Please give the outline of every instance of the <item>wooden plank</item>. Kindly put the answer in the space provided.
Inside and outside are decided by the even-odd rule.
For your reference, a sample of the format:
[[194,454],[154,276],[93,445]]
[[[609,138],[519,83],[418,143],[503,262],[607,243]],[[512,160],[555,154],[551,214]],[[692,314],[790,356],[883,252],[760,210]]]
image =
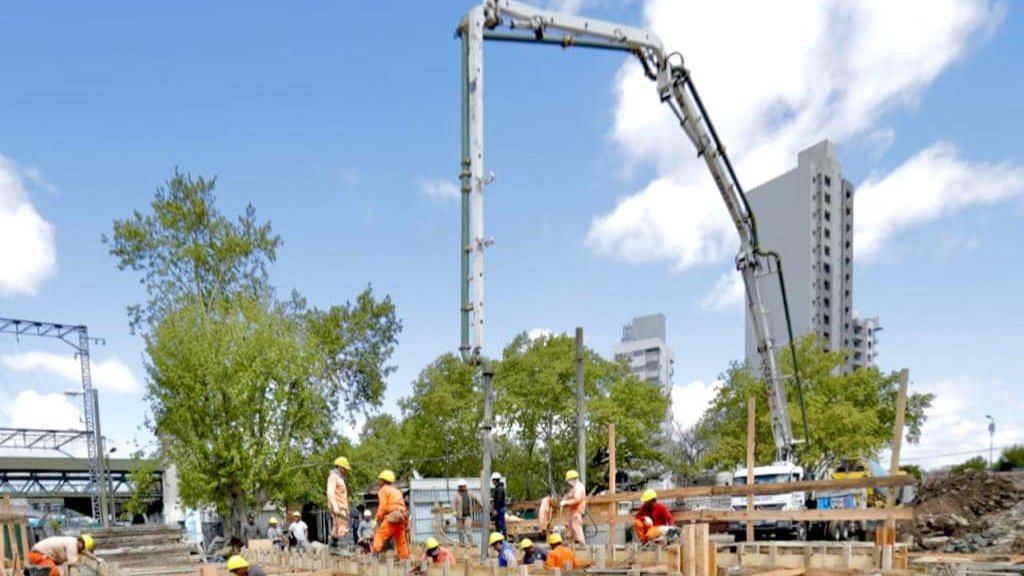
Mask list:
[[[608,484],[608,494],[615,495],[617,487],[616,482],[617,465],[616,464],[616,432],[615,423],[613,422],[608,424],[608,453],[609,461]],[[610,557],[611,551],[615,544],[615,534],[617,524],[614,519],[608,523],[608,528],[607,545]],[[618,502],[610,502],[608,512],[614,518],[617,514]]]
[[806,568],[802,567],[797,568],[783,569],[775,569],[767,571],[754,573],[754,576],[801,576],[806,572]]
[[[901,447],[903,435],[909,376],[909,370],[905,368],[900,371],[900,381],[893,432],[892,450],[889,475],[894,476],[898,474]],[[895,505],[895,490],[887,490],[886,507],[892,509]],[[885,523],[888,528],[895,530],[895,521],[891,519]]]
[[[746,450],[746,464],[747,470],[746,481],[746,485],[752,486],[755,485],[754,469],[755,463],[756,410],[756,397],[752,396],[748,398],[747,407],[747,427]],[[755,530],[753,521],[747,521],[746,526],[746,541],[751,542],[755,540]],[[747,495],[747,505],[746,509],[749,513],[754,511],[754,496],[752,493]]]
[[699,524],[695,526],[695,541],[694,545],[695,567],[695,576],[714,576],[713,574],[709,575],[708,568],[708,558],[707,553],[708,549],[709,529],[709,524]]
[[[783,483],[770,483],[749,485],[711,486],[693,486],[676,488],[659,491],[659,500],[691,497],[765,495],[782,494],[800,491],[818,491],[901,486],[917,484],[917,480],[909,475],[820,480],[812,480]],[[609,502],[626,502],[639,501],[642,492],[620,492],[614,495],[606,494],[591,496],[588,500],[588,504],[605,504]]]
[[[722,522],[768,521],[775,520],[802,521],[857,521],[886,520],[891,517],[897,520],[913,520],[915,508],[909,507],[900,507],[892,509],[871,508],[865,509],[792,510],[755,510],[751,512],[744,510],[718,510],[678,511],[672,512],[676,522],[701,522],[705,523]],[[603,514],[596,514],[595,522],[607,523],[610,519]],[[616,517],[617,522],[630,522],[633,516],[621,515]]]

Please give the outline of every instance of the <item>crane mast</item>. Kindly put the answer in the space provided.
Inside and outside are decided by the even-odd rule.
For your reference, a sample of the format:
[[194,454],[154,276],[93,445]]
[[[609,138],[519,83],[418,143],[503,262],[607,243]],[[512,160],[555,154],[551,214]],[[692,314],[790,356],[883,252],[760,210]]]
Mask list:
[[568,48],[574,46],[628,52],[638,58],[648,78],[655,82],[658,96],[672,110],[685,134],[705,163],[717,187],[739,236],[740,246],[735,262],[744,282],[746,303],[754,327],[762,374],[767,387],[773,437],[778,460],[793,458],[795,444],[783,381],[776,359],[767,309],[758,282],[758,276],[774,271],[779,273],[791,352],[796,370],[796,358],[779,255],[761,250],[758,243],[756,221],[726,153],[680,55],[666,52],[657,36],[640,28],[549,11],[511,0],[486,0],[468,13],[458,30],[463,44],[463,97],[462,170],[461,174],[463,206],[462,267],[462,355],[467,362],[479,363],[483,342],[483,309],[484,249],[491,243],[483,234],[483,188],[493,178],[484,176],[483,133],[483,44],[485,40],[547,44]]

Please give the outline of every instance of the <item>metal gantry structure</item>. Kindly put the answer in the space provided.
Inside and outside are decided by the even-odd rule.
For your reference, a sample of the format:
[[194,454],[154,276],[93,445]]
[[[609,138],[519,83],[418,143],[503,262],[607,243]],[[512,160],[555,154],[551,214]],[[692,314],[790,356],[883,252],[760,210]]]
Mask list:
[[[91,382],[90,352],[89,348],[90,342],[103,342],[99,339],[90,338],[86,325],[74,325],[22,319],[0,318],[0,334],[10,334],[19,339],[24,336],[51,338],[59,340],[73,348],[80,363],[84,420],[86,429],[83,434],[86,440],[89,466],[89,480],[88,491],[91,495],[92,516],[100,520],[104,528],[109,524],[106,491],[104,485],[103,439],[100,427],[98,405],[98,395]],[[22,430],[22,437],[27,438],[29,434],[46,438],[48,430]],[[12,439],[17,438],[19,434],[13,434]],[[34,446],[23,446],[29,448]]]
[[35,449],[60,451],[70,444],[86,437],[90,431],[66,430],[30,429],[8,428],[0,428],[0,449]]

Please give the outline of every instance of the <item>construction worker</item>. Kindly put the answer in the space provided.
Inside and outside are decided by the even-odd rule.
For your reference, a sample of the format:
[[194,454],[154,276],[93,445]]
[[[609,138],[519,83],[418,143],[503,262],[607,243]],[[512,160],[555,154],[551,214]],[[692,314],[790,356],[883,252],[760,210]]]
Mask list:
[[670,511],[666,505],[657,501],[657,493],[652,489],[646,489],[641,496],[641,506],[637,513],[633,524],[634,530],[641,543],[647,543],[667,535],[668,531],[674,526],[674,520]]
[[304,550],[309,547],[308,532],[308,525],[302,520],[300,511],[294,511],[292,515],[293,520],[289,527],[289,535],[294,541],[293,546],[299,550]]
[[503,536],[507,537],[506,517],[507,507],[505,486],[501,474],[495,471],[491,477],[493,486],[492,495],[492,502],[494,509],[495,532],[500,532]]
[[[210,555],[210,556],[224,560],[240,553],[244,545],[240,538],[237,536],[232,536],[225,545],[218,548],[211,546],[214,550]],[[223,543],[223,539],[217,537],[213,542]]]
[[568,529],[570,534],[575,542],[582,545],[586,545],[583,527],[583,516],[586,505],[586,494],[584,485],[579,479],[579,473],[575,470],[568,470],[564,476],[568,486],[568,491],[560,502],[560,506],[567,508],[569,515]]
[[279,526],[278,518],[272,516],[268,521],[268,525],[267,536],[271,541],[274,547],[279,550],[283,550],[287,545],[287,540],[285,537],[284,533]]
[[240,537],[243,545],[248,546],[250,540],[260,539],[259,529],[255,522],[255,518],[253,514],[249,513],[247,517],[246,523],[241,526]]
[[564,571],[568,562],[570,569],[576,569],[578,565],[575,555],[572,549],[564,545],[560,534],[556,533],[552,533],[547,540],[551,548],[547,555],[545,563],[545,568],[550,570],[557,568]]
[[550,533],[555,505],[556,495],[552,489],[548,495],[541,499],[538,509],[538,522],[541,535],[545,538]]
[[389,539],[393,541],[398,557],[403,560],[408,558],[409,554],[406,538],[406,529],[408,521],[408,511],[401,492],[393,486],[396,480],[394,473],[390,470],[383,470],[378,477],[381,483],[378,493],[378,507],[376,515],[377,527],[374,537],[372,547],[374,554],[379,554]]
[[473,494],[469,493],[466,480],[460,479],[457,484],[457,490],[452,499],[452,509],[457,521],[459,543],[463,545],[472,545],[473,518],[473,512],[482,508],[482,503],[479,497]]
[[94,546],[94,541],[91,535],[83,534],[78,537],[66,536],[57,536],[46,538],[36,543],[31,549],[28,556],[29,563],[35,566],[50,567],[50,576],[60,576],[60,567],[77,565],[83,557],[96,558],[92,553]]
[[369,509],[365,509],[357,530],[357,545],[361,547],[364,552],[370,552],[372,542],[374,535],[374,529],[373,514]]
[[521,565],[531,565],[535,563],[542,564],[546,561],[547,555],[545,551],[534,546],[534,543],[528,538],[524,538],[519,545],[523,553],[521,561]]
[[261,566],[255,565],[250,565],[245,558],[240,555],[232,555],[227,561],[227,571],[237,576],[267,576],[266,572]]
[[422,560],[428,560],[435,564],[443,564],[447,558],[449,565],[454,565],[456,561],[455,555],[445,547],[440,546],[439,542],[435,538],[431,537],[425,541],[424,546],[425,550],[423,555]]
[[492,532],[489,537],[488,541],[493,550],[498,554],[498,566],[505,568],[514,568],[516,565],[515,553],[512,547],[506,540],[504,535],[499,532]]
[[346,481],[347,476],[351,469],[348,459],[344,456],[340,456],[334,460],[334,466],[329,473],[326,489],[328,508],[332,516],[332,521],[329,546],[333,549],[340,548],[341,542],[349,533],[349,506]]

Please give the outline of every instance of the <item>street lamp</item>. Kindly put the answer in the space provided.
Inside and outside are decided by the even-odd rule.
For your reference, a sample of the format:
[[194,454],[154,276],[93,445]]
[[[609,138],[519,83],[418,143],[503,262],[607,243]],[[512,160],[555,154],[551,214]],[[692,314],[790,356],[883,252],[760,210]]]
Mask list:
[[986,417],[989,421],[988,429],[990,436],[990,445],[989,464],[989,468],[992,469],[993,465],[993,446],[994,442],[995,422],[991,415],[986,415]]
[[[109,507],[109,515],[112,521],[117,518],[116,517],[115,496],[112,475],[112,470],[110,464],[110,455],[117,451],[117,446],[111,448],[106,452],[105,459],[106,459],[105,466],[107,478],[107,484]],[[103,441],[107,441],[105,437]]]

